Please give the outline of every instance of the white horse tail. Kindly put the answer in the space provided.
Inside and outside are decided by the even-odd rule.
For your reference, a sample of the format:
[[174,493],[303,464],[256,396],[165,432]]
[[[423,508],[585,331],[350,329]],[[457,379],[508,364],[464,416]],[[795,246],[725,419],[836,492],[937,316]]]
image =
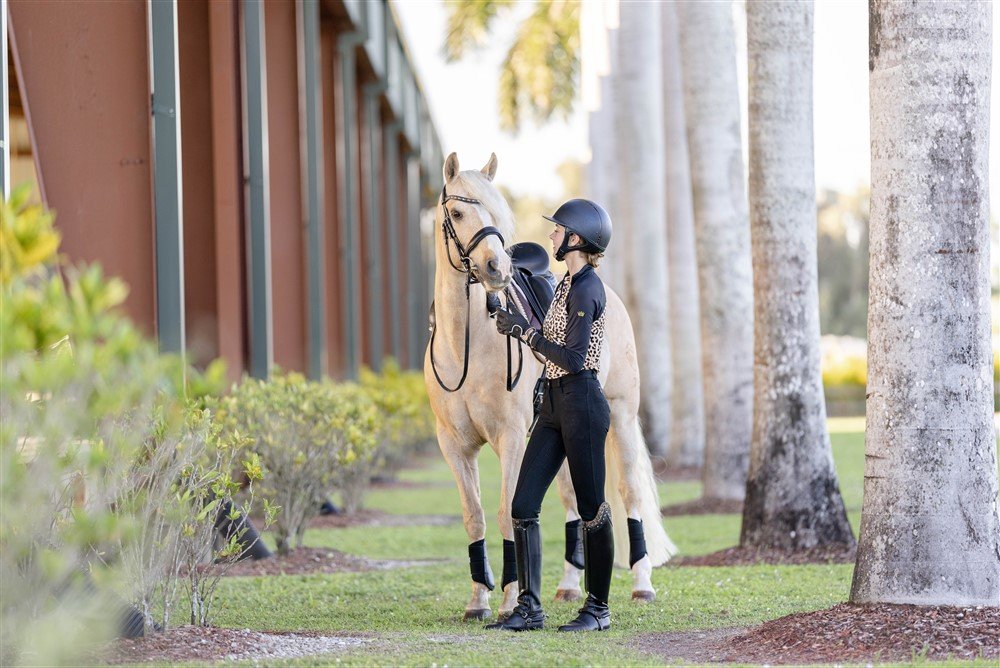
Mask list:
[[[632,415],[626,423],[627,434],[617,434],[615,428],[609,431],[606,446],[606,497],[611,508],[615,542],[615,561],[617,565],[628,568],[630,548],[627,524],[628,513],[623,498],[623,492],[633,495],[633,504],[638,506],[644,532],[647,551],[653,567],[661,566],[677,553],[677,548],[667,534],[663,526],[658,490],[649,455],[638,418]],[[623,484],[622,470],[629,470],[630,484]]]
[[615,564],[620,567],[629,568],[628,559],[630,547],[627,526],[627,513],[619,491],[621,484],[621,477],[619,467],[618,445],[613,430],[608,433],[605,451],[606,472],[605,497],[611,509],[615,550]]

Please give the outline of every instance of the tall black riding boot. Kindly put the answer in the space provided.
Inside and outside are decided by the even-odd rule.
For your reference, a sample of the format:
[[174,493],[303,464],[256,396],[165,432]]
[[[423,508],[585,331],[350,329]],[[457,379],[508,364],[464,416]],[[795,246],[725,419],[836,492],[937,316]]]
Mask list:
[[606,501],[601,505],[595,518],[583,524],[584,546],[585,584],[588,594],[585,604],[578,612],[577,618],[568,624],[559,627],[558,631],[602,631],[610,628],[610,613],[608,607],[608,602],[614,557],[614,544],[610,511],[610,507]]
[[545,616],[540,603],[541,581],[541,544],[538,518],[525,520],[513,519],[515,552],[519,590],[518,603],[509,617],[503,621],[487,625],[485,628],[491,630],[495,629],[517,631],[543,629]]

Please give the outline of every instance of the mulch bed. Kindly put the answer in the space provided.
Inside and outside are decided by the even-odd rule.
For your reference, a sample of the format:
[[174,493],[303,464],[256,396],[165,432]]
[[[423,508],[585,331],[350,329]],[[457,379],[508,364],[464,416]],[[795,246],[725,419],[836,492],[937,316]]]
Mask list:
[[369,510],[365,509],[349,514],[330,515],[318,516],[309,521],[309,527],[316,529],[339,528],[358,526],[380,526],[384,527],[421,525],[426,526],[446,526],[461,522],[461,517],[457,515],[401,515],[391,514],[376,510]]
[[700,498],[689,502],[663,506],[661,510],[662,516],[669,517],[692,515],[721,514],[743,514],[743,501]]
[[932,659],[1000,658],[1000,607],[963,607],[900,605],[890,604],[856,605],[844,603],[826,610],[795,614],[771,621],[729,641],[734,654],[730,660],[778,663],[870,661],[908,661],[916,654]]
[[960,607],[881,604],[863,606],[844,603],[825,610],[795,614],[770,621],[752,629],[723,629],[676,633],[645,634],[637,639],[638,649],[662,657],[668,663],[680,660],[698,662],[726,662],[746,664],[795,664],[905,662],[919,656],[934,660],[983,658],[1000,659],[1000,607]]
[[226,576],[255,576],[309,574],[327,574],[345,572],[361,572],[440,563],[440,560],[377,560],[349,555],[330,548],[322,548],[302,547],[286,555],[275,554],[272,558],[255,561],[251,560],[243,561],[234,565],[226,572]]
[[684,557],[679,557],[671,561],[671,564],[681,566],[743,566],[764,564],[777,565],[831,564],[855,563],[856,548],[843,546],[817,548],[813,549],[789,551],[777,549],[766,549],[744,548],[737,546],[705,555]]
[[301,632],[266,632],[210,627],[182,626],[143,638],[117,640],[105,647],[97,657],[101,662],[109,664],[130,664],[150,662],[164,663],[234,661],[270,661],[338,652],[357,647],[369,641],[370,634],[349,634]]

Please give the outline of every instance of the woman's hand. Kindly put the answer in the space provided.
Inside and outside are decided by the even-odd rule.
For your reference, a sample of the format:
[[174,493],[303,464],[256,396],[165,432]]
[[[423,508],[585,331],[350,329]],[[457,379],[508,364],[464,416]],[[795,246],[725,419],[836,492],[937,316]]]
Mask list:
[[498,332],[505,335],[512,336],[522,339],[530,327],[529,322],[519,313],[510,311],[503,309],[499,309],[496,313],[496,323]]

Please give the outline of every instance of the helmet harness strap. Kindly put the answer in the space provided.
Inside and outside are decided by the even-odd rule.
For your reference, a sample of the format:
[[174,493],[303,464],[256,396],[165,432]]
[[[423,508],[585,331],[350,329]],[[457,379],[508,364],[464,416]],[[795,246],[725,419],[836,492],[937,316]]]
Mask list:
[[573,251],[586,249],[590,244],[577,235],[581,240],[581,242],[573,246],[569,246],[569,239],[571,235],[576,233],[569,229],[564,227],[565,232],[562,243],[555,253],[555,259],[558,261],[563,261],[567,253]]

